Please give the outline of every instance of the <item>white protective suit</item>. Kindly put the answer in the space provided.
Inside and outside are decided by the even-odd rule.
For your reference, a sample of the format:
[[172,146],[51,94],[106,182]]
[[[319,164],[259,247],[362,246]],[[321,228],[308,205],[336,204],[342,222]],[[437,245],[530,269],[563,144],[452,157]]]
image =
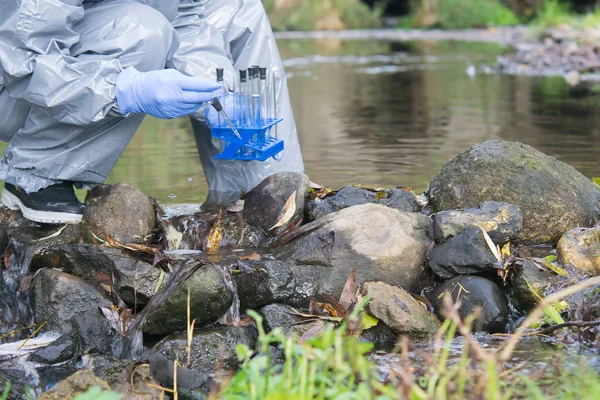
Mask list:
[[90,187],[104,182],[143,119],[145,114],[121,115],[115,101],[115,85],[118,73],[130,65],[142,72],[172,67],[187,75],[215,78],[216,67],[225,68],[225,81],[231,86],[235,71],[257,65],[267,67],[276,74],[279,117],[285,118],[278,128],[279,137],[286,142],[282,161],[271,160],[265,162],[216,160],[211,157],[219,152],[206,124],[198,118],[191,118],[203,168],[211,191],[230,193],[249,190],[269,175],[282,171],[303,171],[303,164],[283,68],[269,22],[260,0],[98,0],[0,0],[0,139],[9,143],[0,164],[0,178],[31,192],[61,181],[72,181],[81,187]]

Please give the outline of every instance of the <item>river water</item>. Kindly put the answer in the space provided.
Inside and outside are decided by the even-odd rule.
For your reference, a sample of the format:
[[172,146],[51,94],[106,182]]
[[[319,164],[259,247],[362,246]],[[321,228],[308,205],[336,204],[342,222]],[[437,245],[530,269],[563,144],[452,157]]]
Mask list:
[[[475,143],[491,139],[519,140],[572,165],[588,177],[600,175],[600,115],[597,111],[600,101],[600,88],[570,88],[561,77],[504,76],[483,71],[486,65],[494,65],[497,56],[511,50],[492,43],[433,41],[398,42],[378,39],[350,40],[320,38],[316,39],[282,39],[277,42],[284,61],[307,174],[315,182],[335,188],[351,184],[362,184],[377,187],[409,186],[419,192],[424,190],[432,178],[446,161]],[[125,181],[165,203],[198,203],[204,200],[207,190],[188,119],[163,121],[147,117],[110,177],[110,182]],[[474,66],[475,76],[466,72]]]

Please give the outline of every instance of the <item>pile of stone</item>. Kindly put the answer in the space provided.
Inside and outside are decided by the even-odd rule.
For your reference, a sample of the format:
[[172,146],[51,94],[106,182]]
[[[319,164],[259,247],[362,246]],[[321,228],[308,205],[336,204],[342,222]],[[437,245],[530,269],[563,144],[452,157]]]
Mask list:
[[498,66],[502,72],[513,74],[540,75],[553,75],[564,76],[568,84],[575,86],[583,81],[596,82],[600,81],[600,29],[587,29],[582,31],[574,29],[568,26],[557,28],[544,31],[539,42],[525,42],[517,44],[517,52],[511,55],[499,57]]
[[[432,181],[426,195],[418,197],[408,189],[368,189],[351,185],[335,192],[311,187],[308,177],[299,173],[282,173],[270,176],[235,205],[163,219],[154,201],[128,185],[103,186],[90,193],[82,225],[58,229],[40,228],[23,219],[18,212],[0,209],[0,244],[5,253],[5,269],[16,267],[12,262],[29,253],[31,263],[18,292],[30,294],[32,316],[36,325],[45,324],[42,330],[58,332],[63,335],[50,345],[31,354],[30,360],[48,365],[88,357],[87,366],[103,372],[110,357],[133,358],[149,362],[151,378],[166,387],[173,385],[173,360],[187,360],[177,371],[179,388],[204,393],[225,374],[232,374],[239,365],[234,351],[238,342],[253,346],[257,335],[255,325],[240,322],[238,310],[256,309],[263,316],[266,330],[282,327],[289,334],[303,335],[314,326],[294,310],[306,310],[314,298],[340,298],[347,280],[354,272],[362,294],[372,294],[365,310],[379,321],[361,335],[381,349],[393,347],[401,334],[417,338],[434,334],[443,318],[444,294],[461,303],[461,317],[480,309],[475,329],[491,332],[507,332],[509,318],[508,295],[513,296],[520,312],[525,314],[545,292],[582,274],[600,275],[600,228],[593,228],[600,216],[600,193],[594,183],[569,166],[518,142],[491,141],[476,145],[449,161]],[[558,242],[558,268],[545,268],[542,256],[554,254]],[[190,345],[186,333],[192,319],[196,328]],[[142,352],[142,334],[147,353]],[[566,271],[568,278],[555,272]]]

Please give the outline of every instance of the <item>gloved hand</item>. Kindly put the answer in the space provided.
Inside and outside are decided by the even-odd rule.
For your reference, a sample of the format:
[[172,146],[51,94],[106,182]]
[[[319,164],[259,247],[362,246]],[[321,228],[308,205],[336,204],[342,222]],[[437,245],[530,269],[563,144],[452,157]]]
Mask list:
[[203,103],[221,95],[221,88],[219,84],[203,78],[187,76],[173,69],[168,69],[145,72],[137,71],[134,67],[129,67],[121,72],[118,76],[116,86],[116,96],[119,109],[122,114],[143,112],[164,119],[169,119],[187,115],[199,109]]
[[[223,109],[229,118],[233,121],[235,121],[237,117],[234,114],[234,106],[235,96],[232,94],[227,94],[224,100],[221,96],[219,99],[222,105]],[[219,125],[219,114],[216,110],[212,105],[208,105],[205,111],[205,122],[211,127]],[[221,124],[225,124],[225,122],[221,117]]]

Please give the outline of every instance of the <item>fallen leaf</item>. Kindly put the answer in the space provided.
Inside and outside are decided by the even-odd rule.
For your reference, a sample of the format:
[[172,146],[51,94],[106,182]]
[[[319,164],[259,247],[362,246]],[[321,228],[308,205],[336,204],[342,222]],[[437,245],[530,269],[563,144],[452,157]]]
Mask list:
[[362,332],[371,328],[377,325],[378,325],[379,321],[377,318],[371,315],[366,312],[363,312],[362,314],[360,330]]
[[377,191],[375,196],[375,200],[379,200],[384,199],[387,197],[387,193],[384,191]]
[[245,202],[244,200],[238,199],[237,201],[230,205],[227,209],[228,212],[234,213],[238,213],[242,211],[243,211]]
[[242,256],[241,255],[240,260],[244,260],[259,261],[261,260],[261,256],[260,254],[255,252],[249,255]]
[[510,243],[511,242],[507,243],[502,247],[501,254],[502,257],[505,261],[511,255],[510,248]]
[[317,323],[311,328],[304,333],[299,340],[300,344],[301,343],[305,342],[314,336],[324,328],[328,325],[326,321],[319,321],[319,323]]
[[502,262],[502,258],[496,246],[486,231],[480,226],[479,226],[484,236],[487,245],[492,253],[496,258],[498,262]]
[[223,237],[222,218],[222,209],[219,209],[219,213],[208,236],[207,241],[206,251],[210,253],[215,253],[219,251]]
[[339,302],[347,309],[351,304],[356,303],[357,288],[356,275],[356,267],[350,275],[347,280],[344,287],[340,297]]
[[281,216],[278,222],[274,226],[269,229],[269,231],[273,229],[283,225],[292,219],[296,211],[296,195],[297,191],[294,191],[287,200],[283,207],[281,212]]

